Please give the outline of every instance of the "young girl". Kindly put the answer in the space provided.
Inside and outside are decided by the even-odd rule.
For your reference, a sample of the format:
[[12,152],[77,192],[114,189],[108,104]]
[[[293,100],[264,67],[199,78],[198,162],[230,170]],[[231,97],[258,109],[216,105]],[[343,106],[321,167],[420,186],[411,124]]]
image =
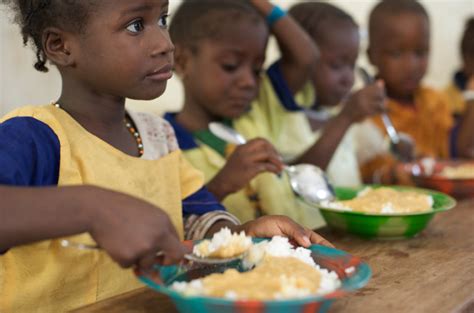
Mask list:
[[[366,123],[360,124],[365,118],[382,112],[384,107],[384,88],[382,82],[378,82],[351,93],[354,82],[354,76],[355,66],[359,51],[359,29],[352,17],[340,9],[328,3],[316,2],[307,2],[293,5],[288,12],[306,31],[317,44],[321,54],[311,74],[311,80],[294,100],[295,106],[302,112],[304,108],[299,104],[308,102],[312,105],[308,115],[312,124],[314,112],[318,113],[318,131],[316,140],[305,134],[302,127],[297,128],[301,132],[293,139],[301,142],[301,150],[297,152],[298,162],[312,163],[326,170],[331,181],[337,186],[359,186],[362,182],[359,170],[359,159],[379,149],[380,143],[384,141],[381,136],[370,136],[374,133],[372,127]],[[302,125],[307,124],[304,114],[300,113]]]
[[[127,0],[75,1],[19,1],[9,1],[21,26],[24,42],[33,41],[37,54],[36,70],[47,71],[47,61],[57,66],[62,78],[63,87],[59,99],[50,105],[22,108],[7,115],[0,126],[0,196],[2,200],[0,207],[1,224],[0,229],[0,312],[63,312],[139,287],[131,271],[119,267],[139,266],[146,268],[154,264],[157,251],[164,251],[166,263],[180,261],[185,251],[180,241],[185,237],[192,239],[208,236],[224,226],[256,236],[288,235],[306,247],[310,242],[324,242],[316,234],[283,217],[268,217],[240,225],[237,219],[224,211],[222,207],[202,186],[202,176],[183,159],[170,126],[160,118],[145,114],[125,112],[125,98],[152,99],[161,95],[171,74],[174,48],[166,30],[168,1]],[[61,247],[61,241],[66,238],[70,243],[97,244],[105,252]],[[186,223],[183,228],[183,213]]]
[[[322,220],[317,210],[304,204],[294,196],[285,174],[277,177],[282,168],[280,157],[271,144],[259,137],[269,140],[287,132],[284,124],[273,127],[286,110],[283,106],[275,106],[269,104],[279,100],[270,77],[271,68],[262,79],[261,75],[269,33],[268,25],[276,38],[282,53],[279,70],[285,78],[279,82],[291,93],[297,92],[305,84],[317,54],[317,49],[302,29],[280,9],[266,1],[256,0],[250,2],[253,6],[244,1],[228,0],[184,1],[174,15],[170,28],[171,37],[176,46],[176,69],[184,85],[185,99],[183,110],[176,114],[168,114],[164,117],[173,125],[181,148],[190,162],[205,173],[208,188],[221,199],[228,210],[243,220],[250,220],[262,214],[283,214],[291,217],[309,227],[314,228],[322,225]],[[250,140],[247,144],[237,147],[229,145],[208,131],[208,124],[213,121],[219,121],[232,126]]]
[[[430,30],[428,13],[418,1],[410,0],[400,1],[382,1],[375,6],[370,15],[369,26],[369,42],[368,55],[371,62],[377,69],[379,77],[385,81],[387,90],[389,114],[397,130],[411,136],[415,143],[415,153],[418,158],[426,156],[442,158],[457,157],[470,157],[464,153],[474,147],[474,143],[462,139],[474,132],[474,115],[468,119],[464,119],[459,127],[459,133],[451,139],[453,121],[447,99],[440,93],[430,88],[421,85],[421,81],[426,72],[428,62]],[[394,162],[384,156],[379,156],[364,164],[364,171],[369,175],[376,177],[386,182],[394,182]],[[382,130],[383,124],[380,118],[376,118],[372,121]],[[450,155],[450,149],[455,153]]]

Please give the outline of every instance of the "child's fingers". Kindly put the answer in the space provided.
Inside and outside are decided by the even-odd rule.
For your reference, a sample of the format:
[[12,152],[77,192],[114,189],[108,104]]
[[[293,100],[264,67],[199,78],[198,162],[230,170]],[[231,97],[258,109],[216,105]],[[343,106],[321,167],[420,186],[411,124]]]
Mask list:
[[306,230],[306,233],[310,240],[312,242],[310,243],[322,245],[334,248],[334,245],[333,245],[327,240],[315,232],[310,230]]

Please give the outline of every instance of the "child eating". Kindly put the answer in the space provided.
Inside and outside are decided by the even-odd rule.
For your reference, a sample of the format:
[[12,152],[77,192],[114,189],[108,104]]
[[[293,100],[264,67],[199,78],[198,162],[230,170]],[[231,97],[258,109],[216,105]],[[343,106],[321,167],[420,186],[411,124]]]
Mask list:
[[[47,61],[57,67],[62,79],[62,90],[58,100],[49,105],[24,107],[8,114],[0,125],[0,196],[2,200],[0,207],[0,279],[4,287],[0,296],[0,312],[60,312],[67,311],[140,287],[132,271],[119,268],[135,266],[147,269],[156,261],[156,252],[164,252],[164,264],[181,261],[185,250],[180,240],[203,238],[226,226],[235,231],[243,230],[251,236],[287,235],[306,247],[312,242],[324,242],[316,234],[281,216],[261,218],[241,225],[237,219],[228,213],[202,185],[202,176],[183,159],[171,127],[164,120],[148,114],[125,111],[125,98],[151,100],[162,94],[172,73],[174,47],[169,38],[167,27],[168,0],[38,1],[8,1],[17,16],[25,43],[32,42],[37,55],[36,70],[48,71]],[[97,244],[102,250],[77,250],[60,247],[63,239],[76,243]]]

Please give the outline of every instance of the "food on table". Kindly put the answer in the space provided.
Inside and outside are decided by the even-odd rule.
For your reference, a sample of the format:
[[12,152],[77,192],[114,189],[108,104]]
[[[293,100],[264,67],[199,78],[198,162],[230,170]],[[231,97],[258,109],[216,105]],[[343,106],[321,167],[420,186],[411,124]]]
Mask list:
[[474,179],[474,164],[462,164],[464,165],[454,166],[445,166],[441,172],[440,171],[439,176],[450,179]]
[[272,300],[304,297],[312,295],[322,295],[332,292],[340,286],[341,282],[336,273],[321,268],[316,264],[311,256],[311,251],[302,247],[294,248],[289,242],[287,238],[276,236],[269,241],[265,241],[252,245],[244,257],[243,267],[249,270],[242,273],[230,268],[223,273],[216,273],[188,282],[175,282],[171,287],[175,290],[189,296],[198,296],[218,297],[239,300]]
[[359,192],[357,196],[350,200],[326,202],[322,203],[321,206],[327,208],[350,211],[369,213],[406,213],[423,212],[432,210],[433,200],[430,195],[414,191],[404,190],[396,190],[388,187],[372,188],[368,187]]
[[193,252],[196,256],[206,258],[230,258],[241,255],[251,247],[252,243],[251,238],[245,235],[245,232],[241,232],[240,234],[235,233],[231,233],[229,228],[225,227],[218,232],[214,234],[211,240],[204,240],[194,247]]

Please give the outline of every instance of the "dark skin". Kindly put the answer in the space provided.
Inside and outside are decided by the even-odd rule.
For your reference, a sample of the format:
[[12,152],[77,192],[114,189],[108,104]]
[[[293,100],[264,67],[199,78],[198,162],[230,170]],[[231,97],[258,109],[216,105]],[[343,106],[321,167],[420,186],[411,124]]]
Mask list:
[[[165,26],[169,1],[159,0],[102,0],[92,16],[83,34],[72,33],[56,28],[47,28],[42,36],[44,49],[48,59],[58,67],[63,80],[63,90],[58,101],[63,109],[88,131],[124,153],[135,157],[138,153],[136,143],[124,126],[125,108],[125,97],[145,100],[155,98],[162,94],[171,75],[174,49]],[[0,228],[0,252],[13,247],[38,241],[88,232],[101,247],[122,267],[137,266],[147,268],[156,261],[155,252],[164,251],[164,264],[181,261],[186,250],[179,240],[176,230],[165,212],[148,202],[116,192],[92,186],[32,188],[0,186],[0,196],[3,200],[0,209],[2,224]],[[287,235],[293,237],[298,243],[308,246],[308,238],[314,242],[326,243],[322,238],[288,220],[276,217],[232,227],[237,231],[243,230],[257,236]],[[206,235],[212,235],[215,228]],[[220,227],[227,225],[221,222]]]
[[[268,31],[263,20],[256,23],[244,20],[238,23],[220,40],[203,39],[197,45],[197,53],[186,47],[177,47],[176,58],[176,68],[184,84],[185,98],[183,109],[177,116],[178,122],[190,131],[207,129],[209,122],[219,121],[224,118],[233,119],[238,118],[248,110],[251,102],[257,95],[260,85],[260,74],[265,58],[265,51],[268,39]],[[256,139],[238,147],[222,169],[207,185],[210,191],[220,199],[243,188],[254,177],[263,172],[281,173],[283,165],[274,147],[265,139]],[[281,63],[281,70],[290,89],[295,92],[301,89],[309,77],[312,66],[318,55],[318,50],[307,34],[290,17],[286,16],[277,21],[271,29],[276,38],[282,54]],[[252,3],[264,17],[269,14],[273,7],[269,1],[253,0]]]
[[428,63],[430,30],[427,18],[421,15],[412,13],[404,13],[399,15],[388,15],[384,17],[384,23],[378,27],[376,32],[372,35],[368,51],[369,59],[373,65],[377,67],[379,77],[385,81],[388,97],[396,100],[405,105],[414,105],[414,94],[426,72]]
[[358,29],[352,24],[346,21],[327,20],[321,26],[321,33],[326,34],[317,42],[321,52],[321,56],[314,69],[312,76],[313,85],[317,95],[317,102],[325,106],[335,106],[344,101],[344,107],[340,113],[325,124],[320,139],[299,158],[295,163],[308,163],[313,164],[323,169],[327,168],[338,145],[351,125],[373,115],[381,113],[384,107],[385,96],[383,83],[379,82],[370,85],[350,95],[350,91],[354,83],[354,70],[359,48],[359,38]]
[[[410,106],[414,106],[414,98],[416,90],[420,85],[422,79],[426,73],[428,63],[430,30],[428,19],[424,15],[408,12],[397,15],[386,14],[384,17],[384,23],[377,27],[377,31],[371,35],[368,52],[369,60],[378,70],[378,76],[385,81],[388,97],[394,99],[402,105]],[[470,134],[474,133],[474,114],[467,114],[461,122],[457,139],[458,143],[457,148],[459,157],[471,158],[470,152],[474,147],[474,142],[465,138],[472,138]]]

